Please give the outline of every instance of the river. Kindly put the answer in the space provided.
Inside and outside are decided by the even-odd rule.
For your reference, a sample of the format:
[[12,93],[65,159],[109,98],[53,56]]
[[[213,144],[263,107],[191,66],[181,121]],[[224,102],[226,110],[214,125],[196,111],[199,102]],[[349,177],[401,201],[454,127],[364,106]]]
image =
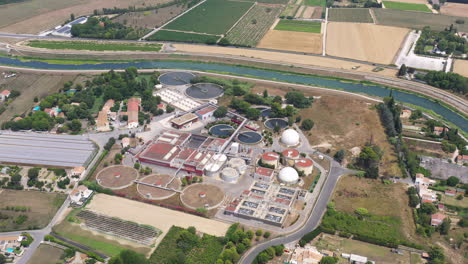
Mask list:
[[[361,93],[373,96],[383,97],[389,95],[390,90],[382,86],[374,85],[367,85],[359,83],[355,83],[310,76],[304,76],[292,73],[283,73],[274,71],[259,69],[254,69],[240,66],[209,63],[204,63],[177,61],[152,61],[130,62],[110,62],[95,64],[69,64],[49,63],[40,61],[28,60],[23,60],[7,57],[0,57],[0,64],[11,66],[23,67],[40,69],[61,70],[99,70],[124,69],[133,66],[142,69],[180,69],[204,71],[213,71],[224,72],[228,74],[248,75],[249,76],[280,81],[334,88],[356,93]],[[443,117],[448,121],[454,124],[466,132],[468,131],[468,123],[466,119],[459,114],[454,112],[446,107],[426,98],[410,93],[398,90],[394,90],[393,95],[397,101],[414,105],[430,110]]]

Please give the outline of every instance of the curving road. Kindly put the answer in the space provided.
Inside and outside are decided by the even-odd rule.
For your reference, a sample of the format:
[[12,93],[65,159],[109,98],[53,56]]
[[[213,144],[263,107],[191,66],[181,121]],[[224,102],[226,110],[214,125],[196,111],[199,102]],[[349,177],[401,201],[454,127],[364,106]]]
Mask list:
[[332,164],[330,171],[324,184],[314,207],[309,217],[301,228],[288,234],[265,242],[257,245],[251,248],[243,255],[239,261],[239,263],[246,264],[251,264],[258,254],[267,248],[271,246],[290,243],[301,239],[304,235],[313,230],[318,226],[324,213],[325,213],[327,204],[332,194],[338,180],[340,176],[349,172],[349,170],[342,168],[336,161],[332,160],[331,164]]

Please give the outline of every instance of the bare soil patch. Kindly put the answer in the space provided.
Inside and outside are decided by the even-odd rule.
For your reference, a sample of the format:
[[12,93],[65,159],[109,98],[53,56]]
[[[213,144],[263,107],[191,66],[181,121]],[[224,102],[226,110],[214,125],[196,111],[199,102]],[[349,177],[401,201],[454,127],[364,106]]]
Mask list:
[[303,18],[307,19],[312,18],[313,13],[314,15],[315,7],[306,7],[306,8],[303,13],[302,18]]
[[152,5],[169,2],[170,0],[117,0],[104,0],[100,1],[86,0],[71,0],[67,1],[59,0],[42,0],[40,1],[27,1],[15,4],[4,6],[0,9],[0,27],[2,32],[34,34],[53,28],[58,25],[62,24],[68,19],[72,13],[77,17],[79,16],[92,14],[94,9],[111,8],[116,7],[125,8],[129,6],[134,6],[138,7]]
[[466,77],[468,77],[468,60],[454,60],[454,63],[453,72],[457,73]]
[[225,233],[230,225],[222,222],[188,214],[139,202],[130,200],[123,198],[101,194],[96,194],[92,201],[87,207],[87,209],[112,217],[117,217],[126,220],[136,222],[140,224],[145,224],[153,226],[161,230],[166,233],[172,225],[186,228],[193,226],[201,232],[220,237],[225,235]]
[[[48,224],[64,201],[66,197],[64,194],[54,193],[50,193],[34,191],[1,190],[0,195],[0,214],[8,216],[8,219],[2,219],[0,222],[0,231],[4,232],[7,231],[44,228]],[[6,206],[11,207],[19,206],[27,208],[25,212],[18,211],[6,210]],[[20,224],[13,223],[20,215],[28,216],[25,222]]]
[[116,165],[114,166],[108,167],[102,170],[97,174],[96,179],[99,184],[105,188],[116,189],[121,189],[127,187],[133,183],[133,181],[137,179],[139,175],[138,171],[136,169],[126,166]]
[[34,264],[55,263],[59,263],[61,259],[61,257],[64,252],[62,249],[49,245],[45,244],[41,244],[35,252],[27,263],[28,264]]
[[330,68],[335,68],[376,74],[385,76],[394,77],[396,73],[396,70],[386,69],[379,72],[372,72],[375,66],[353,62],[329,58],[325,57],[295,54],[285,54],[280,52],[256,50],[239,48],[218,47],[214,46],[209,47],[197,45],[183,44],[172,44],[179,52],[185,52],[205,54],[215,54],[229,57],[229,55],[234,56],[257,58],[264,60],[268,60],[290,64],[303,65],[311,65]]
[[187,9],[183,6],[172,5],[174,6],[165,7],[155,10],[140,12],[132,12],[121,15],[112,20],[130,27],[139,28],[155,28],[161,26],[172,18],[178,15]]
[[276,30],[270,30],[259,43],[258,48],[263,48],[281,50],[293,51],[309,53],[313,53],[320,54],[322,51],[322,36],[321,34],[301,32],[284,31]]
[[[176,194],[176,192],[162,189],[141,184],[138,184],[137,188],[140,195],[144,198],[154,200],[165,199]],[[177,178],[173,180],[173,176],[167,175],[152,175],[142,178],[141,182],[174,189],[176,190],[180,189],[180,182]],[[171,182],[168,186],[168,184],[171,180]]]
[[409,31],[408,29],[402,28],[383,26],[366,23],[355,23],[329,22],[327,30],[327,40],[326,51],[328,55],[354,59],[385,64],[391,64],[401,45]]
[[218,187],[214,185],[208,184],[194,184],[184,189],[183,193],[181,194],[180,198],[183,204],[192,209],[203,208],[210,208],[215,207],[221,203],[224,198],[224,192]]
[[458,3],[452,3],[446,2],[441,8],[441,13],[447,15],[459,16],[464,17],[468,17],[468,4]]

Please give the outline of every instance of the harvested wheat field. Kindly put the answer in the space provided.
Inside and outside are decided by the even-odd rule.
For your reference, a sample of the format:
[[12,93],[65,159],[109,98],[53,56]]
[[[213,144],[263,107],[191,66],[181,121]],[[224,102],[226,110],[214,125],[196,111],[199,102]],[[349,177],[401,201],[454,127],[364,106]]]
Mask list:
[[173,44],[173,47],[180,52],[187,52],[193,54],[199,54],[206,55],[206,54],[222,56],[224,58],[231,56],[237,59],[242,59],[242,57],[249,57],[276,63],[284,63],[288,64],[323,67],[337,69],[351,70],[359,72],[363,72],[392,77],[396,76],[396,70],[391,69],[387,69],[377,72],[371,71],[376,67],[371,65],[335,59],[320,56],[316,56],[295,54],[286,54],[283,52],[268,51],[239,48],[220,47],[214,46],[207,47],[202,45],[180,44]]
[[291,51],[320,54],[322,51],[322,35],[314,33],[298,32],[275,30],[270,30],[262,39],[257,46],[259,48],[282,50]]
[[327,28],[327,38],[326,53],[329,55],[372,62],[384,64],[391,64],[406,36],[410,29],[359,23],[330,22]]
[[454,60],[454,63],[453,72],[457,73],[466,77],[468,77],[468,60]]
[[3,5],[0,9],[0,28],[2,32],[33,34],[38,33],[52,28],[63,23],[70,18],[72,13],[77,17],[84,15],[91,15],[95,9],[100,10],[103,8],[111,8],[115,7],[126,8],[129,6],[134,6],[139,7],[145,5],[146,6],[169,2],[171,0],[102,0],[98,1],[88,0],[36,0],[34,1],[26,1],[7,5]]
[[442,14],[455,16],[468,17],[468,4],[456,3],[446,3],[440,9]]
[[102,194],[98,194],[93,197],[91,202],[86,208],[92,211],[112,217],[116,217],[125,220],[153,226],[161,230],[165,233],[174,225],[185,228],[193,226],[201,232],[220,237],[224,236],[229,226],[229,224],[181,212],[160,207],[119,197]]

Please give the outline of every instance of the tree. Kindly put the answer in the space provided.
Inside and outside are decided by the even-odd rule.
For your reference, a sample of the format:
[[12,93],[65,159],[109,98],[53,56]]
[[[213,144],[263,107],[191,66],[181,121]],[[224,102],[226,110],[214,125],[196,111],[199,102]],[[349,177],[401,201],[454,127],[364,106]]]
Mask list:
[[407,74],[407,68],[405,64],[402,64],[399,70],[398,75],[399,76],[403,76]]
[[176,109],[170,105],[167,105],[166,107],[166,111],[167,113],[171,113]]
[[256,230],[256,234],[255,232],[256,236],[262,236],[263,232],[261,229]]
[[2,254],[0,254],[0,264],[5,264],[6,262],[6,257]]
[[294,91],[290,92],[289,92],[285,95],[286,101],[289,105],[290,104],[294,105],[294,107],[301,108],[305,108],[309,107],[312,103],[313,99],[308,97],[305,97],[303,93]]
[[267,239],[268,238],[271,236],[271,233],[267,231],[267,232],[264,233],[263,237]]
[[357,208],[356,207],[355,212],[358,216],[360,218],[362,218],[369,215],[369,213],[367,209],[365,208]]
[[31,167],[28,171],[28,178],[31,180],[36,180],[39,175],[39,173],[41,169],[42,168],[36,167],[32,168]]
[[284,248],[285,249],[284,245],[280,244],[282,245],[278,245],[274,246],[273,247],[275,251],[275,255],[277,256],[281,256],[284,252]]
[[263,96],[264,98],[268,98],[269,96],[268,91],[265,89],[263,92]]
[[319,263],[322,264],[334,264],[338,262],[338,259],[335,257],[328,256],[324,256]]
[[248,108],[245,112],[246,117],[251,120],[258,120],[260,116],[261,113],[259,109],[255,108]]
[[301,129],[308,131],[310,131],[314,126],[314,122],[310,119],[306,119],[302,121],[301,125]]
[[440,264],[444,263],[445,257],[444,253],[442,248],[438,246],[433,246],[428,253],[430,258],[430,261],[427,263],[436,264]]
[[223,46],[229,46],[231,44],[227,38],[222,38],[218,43],[218,45]]
[[79,132],[81,130],[82,126],[81,122],[79,121],[81,120],[75,119],[73,120],[68,125],[69,129],[74,132]]
[[445,235],[447,235],[450,229],[451,221],[449,217],[446,217],[443,221],[439,228],[440,234]]
[[341,163],[343,160],[345,156],[345,150],[343,149],[341,149],[335,153],[334,158],[337,161]]
[[75,16],[72,12],[70,15],[70,19],[71,21],[75,20]]
[[454,187],[455,186],[459,183],[459,178],[458,178],[454,176],[450,176],[447,180],[447,185],[450,186]]
[[223,106],[218,107],[215,111],[214,110],[213,116],[217,118],[221,118],[225,117],[228,111],[227,107]]

